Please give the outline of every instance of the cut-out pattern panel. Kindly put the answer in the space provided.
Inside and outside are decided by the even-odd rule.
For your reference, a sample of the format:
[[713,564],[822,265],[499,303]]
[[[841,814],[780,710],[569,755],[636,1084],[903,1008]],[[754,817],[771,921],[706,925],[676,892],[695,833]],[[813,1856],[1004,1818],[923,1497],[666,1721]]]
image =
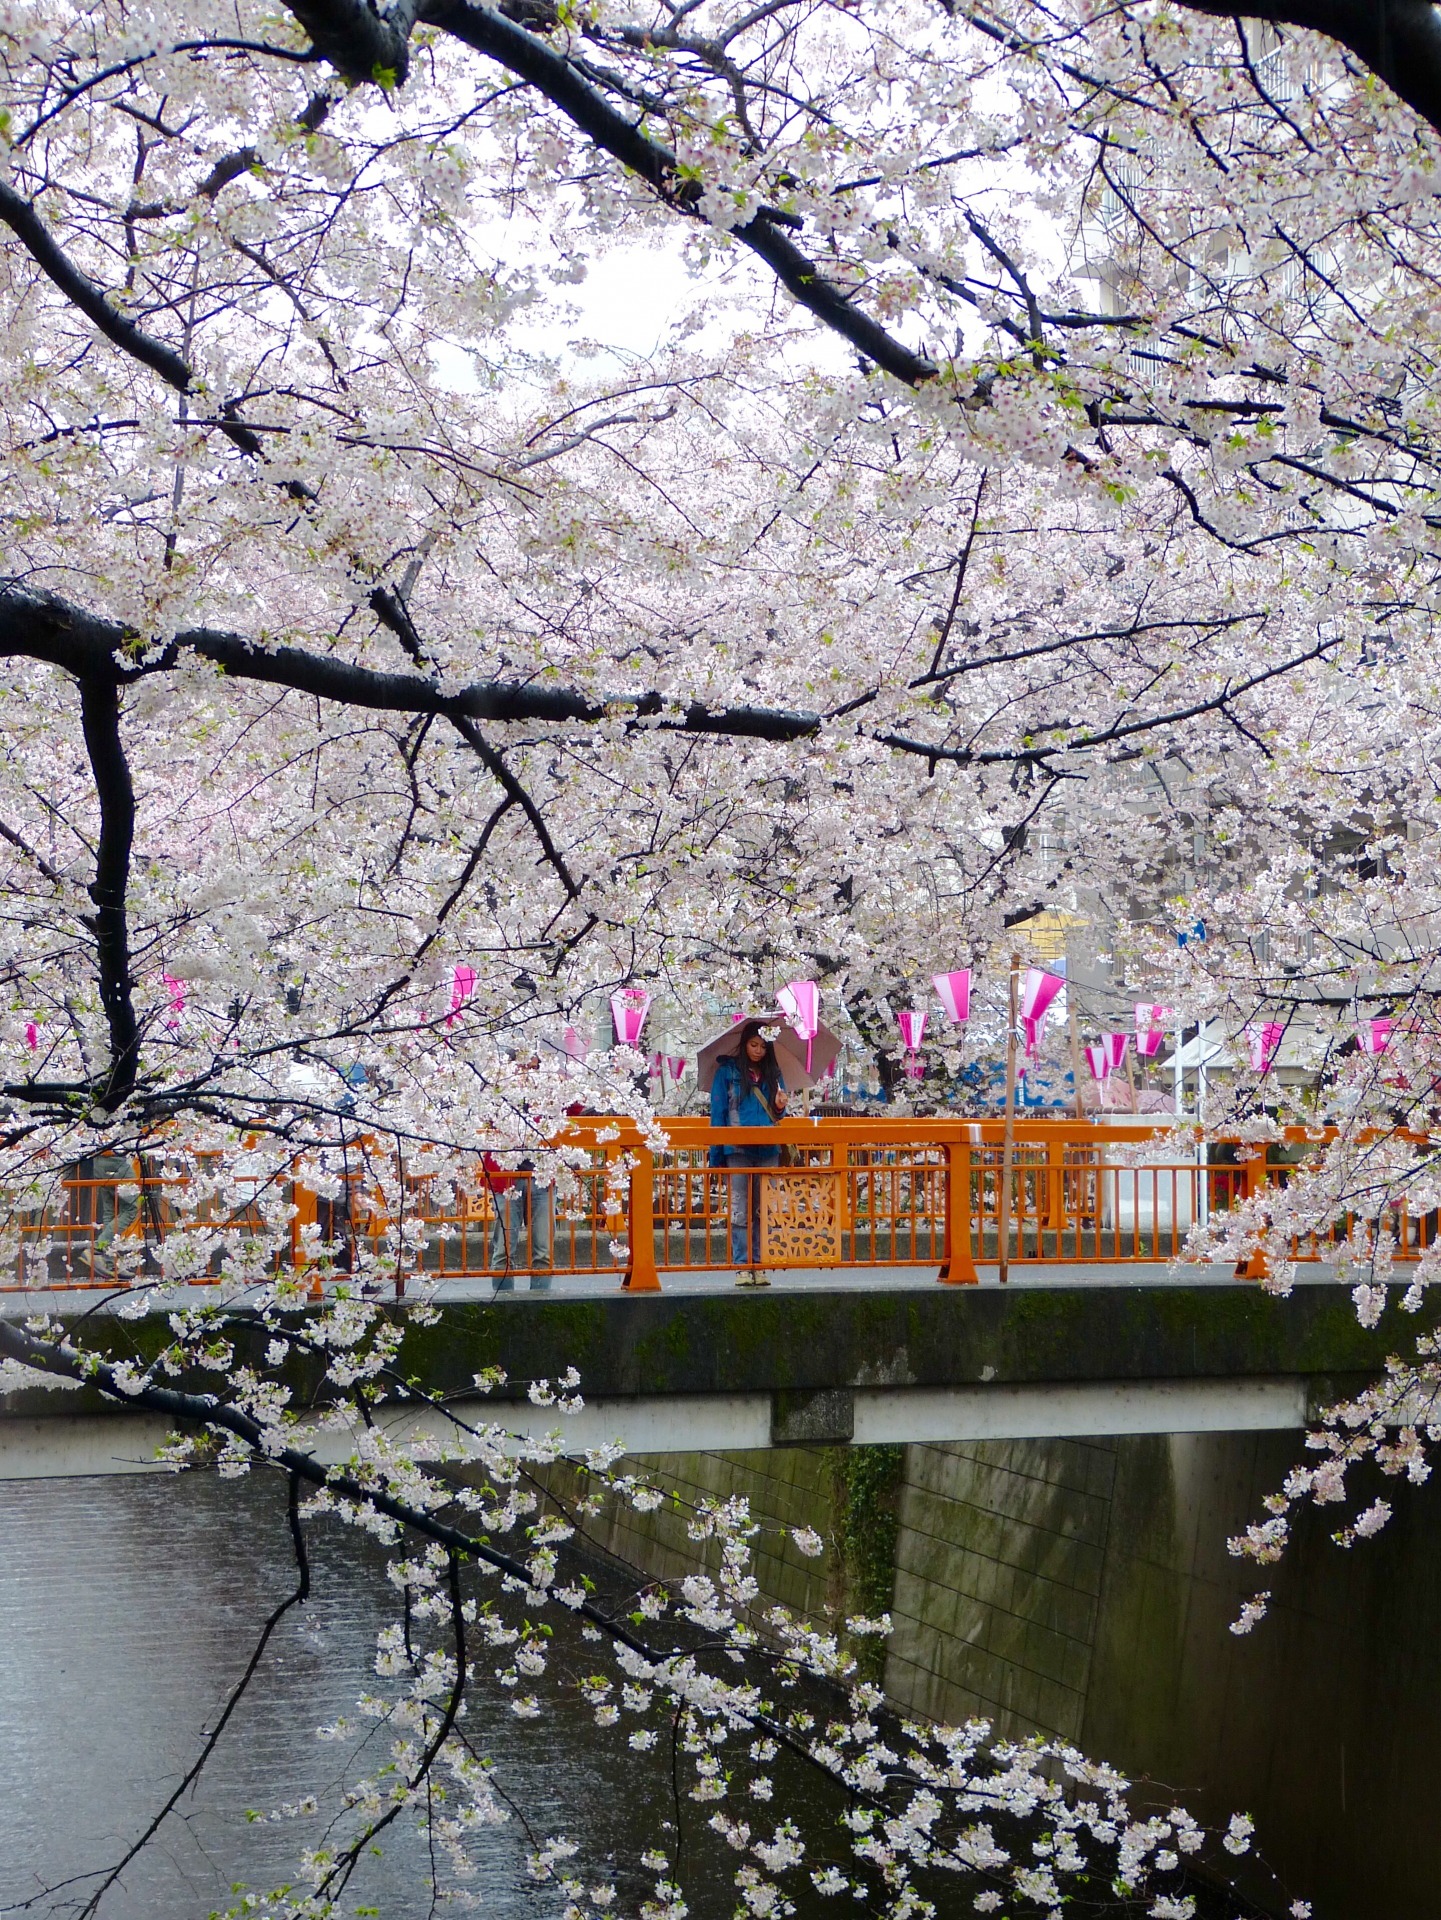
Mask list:
[[839,1265],[842,1257],[841,1202],[841,1170],[808,1169],[767,1174],[761,1180],[761,1264],[776,1267],[798,1266],[805,1267]]

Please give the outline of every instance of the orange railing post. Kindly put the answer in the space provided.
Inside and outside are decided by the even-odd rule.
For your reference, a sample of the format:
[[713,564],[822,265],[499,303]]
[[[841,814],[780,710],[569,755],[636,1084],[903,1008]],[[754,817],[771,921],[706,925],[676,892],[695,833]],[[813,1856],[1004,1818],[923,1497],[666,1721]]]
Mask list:
[[938,1276],[940,1283],[971,1285],[979,1282],[972,1244],[971,1181],[971,1155],[968,1143],[947,1141],[944,1146],[946,1193],[943,1257]]
[[[1244,1183],[1244,1198],[1249,1203],[1267,1185],[1264,1147],[1247,1156],[1241,1161]],[[1257,1245],[1236,1265],[1235,1277],[1251,1280],[1266,1279],[1268,1267],[1264,1251]]]
[[621,1288],[630,1291],[660,1291],[660,1285],[655,1254],[654,1157],[648,1148],[637,1148],[630,1178],[629,1203],[629,1256]]

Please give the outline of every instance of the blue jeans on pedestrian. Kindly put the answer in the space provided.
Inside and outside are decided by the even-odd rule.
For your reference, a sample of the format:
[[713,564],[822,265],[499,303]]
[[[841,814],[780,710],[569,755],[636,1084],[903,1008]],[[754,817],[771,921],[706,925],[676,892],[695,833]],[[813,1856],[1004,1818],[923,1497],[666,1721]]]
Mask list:
[[764,1169],[778,1167],[780,1158],[780,1147],[735,1146],[726,1148],[731,1252],[732,1264],[738,1268],[759,1265],[761,1241],[761,1180],[754,1172],[736,1173],[728,1169]]
[[530,1232],[529,1257],[532,1290],[542,1290],[549,1286],[553,1257],[554,1187],[536,1184],[533,1178],[521,1178],[512,1186],[494,1195],[495,1221],[492,1238],[491,1265],[501,1270],[496,1288],[509,1291],[516,1271],[526,1271],[520,1262],[520,1248],[528,1214]]

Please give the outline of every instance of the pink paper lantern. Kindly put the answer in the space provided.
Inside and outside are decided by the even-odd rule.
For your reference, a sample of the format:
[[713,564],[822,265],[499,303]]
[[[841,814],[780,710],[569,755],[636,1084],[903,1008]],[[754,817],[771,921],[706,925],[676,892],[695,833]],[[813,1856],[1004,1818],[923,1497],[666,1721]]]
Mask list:
[[1027,969],[1022,983],[1019,1012],[1022,1018],[1043,1022],[1050,1007],[1065,984],[1063,977],[1035,968]]
[[453,970],[450,1007],[445,1023],[447,1028],[452,1027],[458,1018],[461,1009],[471,998],[474,991],[476,976],[474,968],[464,963],[457,963]]
[[1124,1064],[1130,1037],[1123,1033],[1110,1033],[1104,1036],[1103,1044],[1105,1048],[1110,1072],[1118,1071]]
[[903,1043],[908,1053],[913,1055],[919,1048],[922,1043],[927,1017],[923,1010],[906,1009],[898,1012],[896,1016]]
[[25,1029],[25,1042],[28,1049],[33,1052],[38,1050],[38,1025],[34,1020],[27,1022]]
[[1088,1046],[1084,1049],[1088,1065],[1094,1080],[1099,1083],[1107,1079],[1112,1071],[1108,1046],[1104,1043]]
[[1377,1017],[1363,1024],[1358,1035],[1362,1052],[1372,1056],[1378,1056],[1386,1051],[1392,1033],[1393,1021],[1390,1017]]
[[1137,1003],[1135,1007],[1136,1037],[1136,1050],[1139,1057],[1150,1059],[1159,1051],[1164,1039],[1164,1022],[1169,1017],[1170,1009],[1158,1003]]
[[678,1085],[687,1065],[686,1057],[667,1057],[667,1063],[672,1083]]
[[812,1068],[813,1043],[819,1028],[819,987],[815,981],[798,980],[788,983],[777,994],[778,1004],[787,1015],[793,1029],[806,1043],[806,1070],[809,1075]]
[[1278,1022],[1249,1023],[1244,1030],[1251,1066],[1259,1074],[1264,1075],[1270,1070],[1284,1030],[1283,1026]]
[[1038,1052],[1045,1026],[1045,1016],[1032,1018],[1022,1015],[1021,1025],[1025,1054],[1028,1059],[1035,1057]]
[[659,1078],[664,1085],[665,1064],[663,1055],[659,1052],[655,1052],[650,1057],[648,1065],[648,1076],[653,1079]]
[[970,1001],[971,973],[968,968],[933,976],[933,983],[948,1019],[956,1025],[968,1020]]
[[632,986],[620,990],[610,997],[616,1039],[623,1046],[634,1047],[639,1040],[650,1002],[650,995],[644,987]]
[[583,1039],[574,1025],[567,1025],[564,1031],[562,1044],[564,1051],[568,1058],[574,1061],[580,1061],[585,1058],[586,1050]]

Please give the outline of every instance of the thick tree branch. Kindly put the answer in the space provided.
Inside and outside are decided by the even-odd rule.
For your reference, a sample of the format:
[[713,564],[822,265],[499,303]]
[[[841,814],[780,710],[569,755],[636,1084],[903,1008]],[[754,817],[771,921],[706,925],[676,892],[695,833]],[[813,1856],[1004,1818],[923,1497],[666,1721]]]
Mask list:
[[[5,183],[0,181],[0,220],[9,226],[53,284],[116,347],[150,369],[176,391],[189,396],[194,390],[194,374],[186,359],[122,314],[106,291],[82,272],[62,249],[33,205]],[[241,451],[254,458],[262,453],[260,438],[247,426],[229,417],[223,406],[213,424]],[[292,480],[285,488],[294,498],[310,498],[309,490]]]
[[[700,219],[697,191],[681,179],[675,154],[615,107],[568,56],[491,7],[472,0],[424,0],[418,15],[532,85],[600,148],[622,162],[679,213]],[[906,347],[855,304],[852,292],[827,279],[809,258],[781,229],[793,217],[765,208],[732,234],[766,263],[795,300],[880,367],[912,387],[934,378],[938,370],[932,361]],[[396,58],[377,49],[390,48],[400,20],[394,9],[383,23],[357,0],[302,0],[290,8],[327,59],[356,83],[374,78],[377,67],[396,71]]]
[[[449,692],[422,675],[389,673],[290,646],[268,648],[239,635],[198,628],[176,634],[157,659],[128,670],[116,664],[136,651],[137,637],[118,623],[104,620],[54,596],[15,588],[0,591],[0,657],[20,655],[49,661],[80,677],[114,674],[121,682],[173,667],[185,653],[204,658],[236,677],[282,687],[363,710],[431,714],[454,720],[589,726],[610,718],[628,719],[658,731],[785,743],[814,737],[836,718],[813,711],[740,706],[711,709],[698,702],[671,711],[655,691],[615,693],[598,700],[577,690],[543,688],[528,682],[481,681]],[[896,752],[932,761],[964,766],[1042,762],[1058,754],[1091,751],[1130,736],[1167,730],[1187,720],[1220,710],[1249,690],[1321,658],[1342,643],[1330,639],[1196,703],[1049,745],[990,750],[934,743],[890,732],[873,736]],[[1038,736],[1071,730],[1074,723],[1060,721],[1033,729]]]
[[183,394],[191,390],[192,371],[181,356],[128,319],[100,286],[85,275],[66,255],[33,205],[6,183],[0,182],[0,219],[9,226],[55,286],[114,345],[158,374],[166,383]]
[[45,660],[78,677],[112,675],[123,683],[171,668],[186,654],[205,659],[237,678],[274,685],[365,710],[426,714],[488,722],[593,725],[611,716],[648,721],[665,730],[785,742],[810,736],[822,725],[816,713],[757,707],[708,708],[696,702],[679,714],[667,714],[659,693],[617,693],[598,699],[575,690],[546,688],[526,682],[481,681],[450,691],[418,674],[382,672],[290,646],[266,647],[236,634],[201,628],[178,632],[155,658],[143,660],[135,631],[50,594],[0,587],[0,655]]
[[129,947],[127,897],[136,812],[134,788],[120,733],[120,688],[115,673],[83,675],[80,682],[83,732],[102,815],[94,878],[88,889],[96,910],[93,917],[101,998],[108,1029],[110,1057],[106,1073],[95,1095],[96,1105],[108,1111],[120,1105],[134,1089],[138,1066],[139,1032],[132,996]]
[[398,5],[383,13],[363,0],[291,0],[289,9],[312,40],[316,50],[346,79],[356,85],[375,83],[388,87],[403,84],[409,69],[409,35],[414,19],[414,6]]
[[[519,807],[531,825],[545,857],[556,873],[570,898],[576,898],[581,890],[555,843],[540,808],[500,755],[485,739],[475,721],[461,716],[451,716],[452,725],[485,765],[511,803]],[[397,637],[418,668],[426,664],[419,636],[402,593],[379,587],[371,596],[371,608]]]
[[[195,190],[196,198],[214,199],[229,184],[250,170],[263,164],[263,158],[258,147],[248,146],[221,157]],[[335,101],[333,95],[324,89],[313,94],[294,123],[298,131],[313,133],[322,125]]]

